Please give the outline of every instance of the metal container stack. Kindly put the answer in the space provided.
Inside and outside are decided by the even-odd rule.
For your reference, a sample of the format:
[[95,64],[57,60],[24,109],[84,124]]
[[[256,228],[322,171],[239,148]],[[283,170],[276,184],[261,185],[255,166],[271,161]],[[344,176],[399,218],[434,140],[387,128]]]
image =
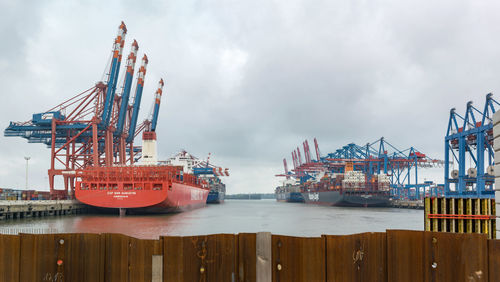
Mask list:
[[384,174],[379,174],[378,177],[378,190],[383,191],[388,191],[390,188],[390,180],[388,175]]
[[355,190],[364,189],[366,185],[366,181],[364,173],[360,171],[348,171],[344,173],[344,180],[342,180],[342,188],[345,189],[353,189]]

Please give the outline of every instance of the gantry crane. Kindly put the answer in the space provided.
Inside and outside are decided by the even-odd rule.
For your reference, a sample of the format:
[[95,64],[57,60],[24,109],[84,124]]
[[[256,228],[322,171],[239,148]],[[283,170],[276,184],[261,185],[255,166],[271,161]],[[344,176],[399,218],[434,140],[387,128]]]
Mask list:
[[[18,136],[27,139],[29,143],[40,143],[45,144],[51,148],[51,163],[48,171],[50,191],[53,198],[64,198],[73,193],[76,170],[91,166],[108,166],[130,164],[135,163],[134,154],[140,153],[141,148],[133,146],[134,138],[137,134],[137,119],[141,101],[148,59],[144,53],[141,65],[137,75],[136,90],[133,98],[130,97],[137,54],[139,47],[134,39],[125,67],[126,72],[121,95],[116,94],[123,49],[127,32],[126,25],[122,22],[118,29],[118,33],[113,42],[111,63],[105,81],[98,82],[92,87],[54,107],[44,112],[33,114],[32,119],[25,122],[11,122],[4,132],[4,136]],[[55,190],[54,180],[55,176],[62,176],[64,184],[64,190]]]
[[315,150],[317,159],[313,160],[310,156],[310,149],[307,140],[303,142],[305,160],[302,164],[299,147],[292,152],[292,156],[294,167],[290,175],[285,168],[285,175],[281,174],[276,176],[292,176],[304,182],[318,174],[323,172],[338,173],[344,173],[346,168],[346,164],[352,165],[352,169],[361,171],[369,177],[378,174],[385,174],[389,176],[392,196],[396,198],[408,197],[414,199],[421,199],[423,195],[424,190],[431,187],[432,182],[419,182],[418,175],[418,168],[423,168],[438,167],[444,165],[443,161],[430,158],[413,147],[403,150],[397,148],[388,142],[383,137],[375,141],[364,146],[360,146],[353,143],[348,144],[321,158],[317,140],[314,137]]
[[[495,107],[500,105],[497,101],[494,100],[490,92],[486,97],[485,105],[482,111],[474,107],[472,101],[467,102],[465,117],[463,117],[456,113],[455,108],[451,109],[445,139],[445,194],[447,197],[470,198],[494,198],[494,161],[493,138],[493,130],[492,117],[496,110]],[[458,169],[454,168],[456,162]],[[452,166],[450,171],[450,162]]]

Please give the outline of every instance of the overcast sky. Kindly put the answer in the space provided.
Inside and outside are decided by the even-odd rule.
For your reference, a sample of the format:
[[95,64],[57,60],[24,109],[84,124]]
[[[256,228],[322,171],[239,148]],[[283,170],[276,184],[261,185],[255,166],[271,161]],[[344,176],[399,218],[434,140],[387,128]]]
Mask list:
[[[459,114],[464,114],[466,102],[471,100],[482,109],[487,92],[493,92],[496,99],[500,100],[500,22],[498,1],[294,1],[189,1],[96,1],[16,1],[0,0],[0,82],[1,88],[0,123],[5,129],[11,121],[28,121],[33,113],[42,112],[91,87],[102,78],[118,26],[123,19],[128,29],[124,54],[128,54],[132,38],[139,42],[139,59],[145,51],[150,60],[142,102],[140,120],[144,119],[151,105],[158,80],[163,77],[166,81],[157,130],[159,157],[165,159],[182,148],[203,159],[211,151],[213,163],[230,168],[231,176],[226,179],[228,193],[251,192],[272,192],[278,181],[274,175],[283,171],[282,158],[286,157],[291,165],[290,152],[307,138],[312,149],[312,138],[317,137],[323,155],[349,143],[367,144],[383,136],[394,145],[402,149],[412,146],[435,158],[443,158],[444,137],[450,108],[456,107]],[[25,156],[31,156],[29,170],[30,188],[48,190],[49,148],[40,144],[28,144],[25,139],[1,136],[0,141],[0,187],[25,187]]]

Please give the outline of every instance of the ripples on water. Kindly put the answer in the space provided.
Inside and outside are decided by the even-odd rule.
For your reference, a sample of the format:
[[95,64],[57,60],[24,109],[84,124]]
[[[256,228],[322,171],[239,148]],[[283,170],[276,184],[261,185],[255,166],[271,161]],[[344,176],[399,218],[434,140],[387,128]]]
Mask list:
[[179,236],[198,235],[221,233],[234,233],[268,231],[277,234],[296,236],[319,236],[323,234],[340,235],[367,232],[377,232],[389,229],[402,229],[423,230],[423,210],[385,208],[352,208],[319,206],[296,203],[283,203],[272,200],[228,200],[222,205],[209,205],[204,208],[177,214],[120,217],[112,215],[82,215],[13,220],[5,221],[0,223],[0,233],[75,233],[79,232],[90,233],[121,233],[138,238],[155,239],[163,235]]

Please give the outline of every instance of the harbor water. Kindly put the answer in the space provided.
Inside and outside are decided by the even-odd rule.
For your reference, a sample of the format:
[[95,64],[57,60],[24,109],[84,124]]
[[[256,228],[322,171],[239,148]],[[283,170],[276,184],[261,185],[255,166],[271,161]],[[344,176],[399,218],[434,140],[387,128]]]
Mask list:
[[342,235],[366,232],[382,232],[388,229],[400,229],[423,230],[424,214],[422,210],[387,208],[354,208],[321,206],[298,203],[286,203],[273,200],[226,200],[224,204],[208,205],[207,207],[181,213],[158,215],[129,215],[122,217],[115,215],[78,215],[8,220],[0,222],[0,233],[6,234],[29,233],[120,233],[143,239],[157,239],[161,236],[179,236],[200,235],[222,233],[237,233],[266,231],[283,235],[313,237],[324,234],[335,235]]

